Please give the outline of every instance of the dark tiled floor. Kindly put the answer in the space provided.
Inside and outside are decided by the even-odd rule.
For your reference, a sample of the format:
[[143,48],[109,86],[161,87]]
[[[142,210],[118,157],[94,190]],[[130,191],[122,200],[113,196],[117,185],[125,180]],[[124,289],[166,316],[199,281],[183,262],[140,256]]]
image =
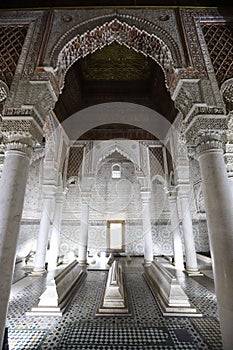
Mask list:
[[[155,349],[222,349],[216,302],[216,298],[213,292],[213,280],[210,278],[206,280],[204,285],[182,273],[177,277],[192,302],[203,314],[203,318],[171,317],[163,317],[160,312],[158,306],[142,276],[143,268],[141,258],[133,258],[131,264],[122,259],[132,311],[132,316],[105,317],[95,316],[95,312],[106,276],[107,271],[90,270],[85,281],[76,294],[66,313],[61,317],[26,317],[24,313],[37,304],[39,297],[45,288],[46,280],[50,276],[33,279],[28,277],[21,280],[13,286],[8,315],[9,339],[9,348],[18,350],[27,349],[55,349],[59,350],[68,349],[94,349],[98,350]],[[168,269],[172,269],[168,263]]]

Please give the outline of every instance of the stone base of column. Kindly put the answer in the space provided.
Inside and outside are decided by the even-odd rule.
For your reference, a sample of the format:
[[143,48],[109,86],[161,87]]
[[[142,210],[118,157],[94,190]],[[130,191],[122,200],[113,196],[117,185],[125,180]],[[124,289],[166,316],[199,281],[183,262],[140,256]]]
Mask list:
[[29,273],[30,277],[38,277],[42,276],[47,273],[47,270],[44,268],[40,268],[42,269],[35,269]]
[[80,260],[79,262],[78,260],[79,265],[83,267],[90,265],[87,263],[88,262],[84,260]]
[[183,272],[189,276],[191,277],[198,276],[203,276],[203,273],[199,270],[198,269],[186,268]]
[[143,265],[145,267],[149,267],[151,265],[152,261],[148,260],[144,260]]

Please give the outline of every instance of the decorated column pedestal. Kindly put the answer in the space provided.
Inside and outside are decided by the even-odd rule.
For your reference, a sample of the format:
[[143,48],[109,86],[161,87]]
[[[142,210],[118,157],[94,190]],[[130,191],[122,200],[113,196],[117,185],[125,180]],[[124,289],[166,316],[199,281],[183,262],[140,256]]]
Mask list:
[[9,133],[8,142],[6,146],[5,158],[0,186],[0,193],[1,197],[0,204],[0,297],[1,300],[0,305],[0,348],[2,348],[2,344],[5,328],[5,323],[12,280],[15,264],[15,257],[18,238],[23,207],[25,191],[29,168],[29,160],[31,151],[32,141],[29,136],[19,132],[17,133]]
[[147,190],[146,191],[142,190],[141,192],[142,204],[142,216],[144,244],[144,264],[145,266],[150,265],[153,260],[153,244],[151,228],[150,206],[150,192],[151,191]]

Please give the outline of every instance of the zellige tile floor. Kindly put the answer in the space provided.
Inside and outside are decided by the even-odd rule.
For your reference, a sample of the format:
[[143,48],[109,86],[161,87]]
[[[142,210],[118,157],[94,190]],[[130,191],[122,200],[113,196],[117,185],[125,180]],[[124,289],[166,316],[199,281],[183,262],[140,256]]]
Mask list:
[[[177,277],[181,285],[192,302],[204,316],[202,318],[184,317],[163,317],[155,300],[147,284],[142,275],[144,270],[142,264],[144,260],[140,257],[133,257],[131,262],[126,262],[125,258],[120,259],[126,279],[129,302],[132,312],[132,316],[96,316],[95,314],[106,276],[108,271],[89,268],[87,276],[84,282],[77,292],[67,310],[62,317],[26,316],[25,313],[38,303],[39,297],[45,289],[46,279],[51,278],[52,272],[45,276],[37,278],[20,276],[20,280],[13,284],[7,319],[9,350],[21,350],[31,349],[52,350],[73,349],[84,350],[122,350],[135,349],[139,350],[166,349],[222,349],[221,337],[219,325],[216,300],[211,269],[206,270],[206,276],[194,278],[188,277],[182,272]],[[175,275],[175,269],[164,259],[163,264]],[[201,266],[204,272],[205,266]]]

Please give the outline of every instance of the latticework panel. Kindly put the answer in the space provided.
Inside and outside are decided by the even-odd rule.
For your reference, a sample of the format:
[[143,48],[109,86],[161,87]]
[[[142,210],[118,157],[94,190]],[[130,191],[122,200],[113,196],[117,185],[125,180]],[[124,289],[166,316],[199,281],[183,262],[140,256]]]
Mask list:
[[1,26],[0,24],[0,79],[4,81],[8,86],[10,86],[14,76],[15,71],[18,61],[23,45],[27,32],[27,26]]
[[151,177],[152,177],[158,174],[163,176],[164,174],[164,161],[163,156],[162,147],[152,147],[149,149],[150,163],[150,169]]
[[221,24],[214,23],[216,24],[203,24],[202,27],[204,35],[212,62],[216,76],[219,86],[228,79],[233,77],[233,23]]
[[78,176],[80,171],[81,171],[81,167],[83,159],[83,147],[71,147],[70,149],[69,156],[67,174],[67,178],[69,178],[72,176]]

